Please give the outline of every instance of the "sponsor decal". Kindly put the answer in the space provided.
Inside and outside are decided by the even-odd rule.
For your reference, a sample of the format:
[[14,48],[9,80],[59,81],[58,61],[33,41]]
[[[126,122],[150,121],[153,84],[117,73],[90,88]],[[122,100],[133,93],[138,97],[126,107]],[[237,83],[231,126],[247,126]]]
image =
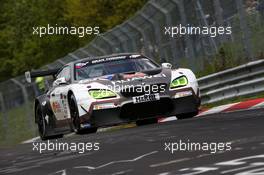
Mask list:
[[62,99],[63,110],[65,115],[64,118],[67,118],[68,112],[67,102],[66,98],[64,99]]
[[75,68],[78,69],[79,69],[88,65],[89,64],[94,64],[106,62],[111,61],[113,61],[127,59],[132,59],[142,57],[141,55],[132,55],[128,56],[124,55],[124,56],[109,57],[105,58],[100,58],[90,61],[83,62],[77,63],[75,64]]
[[59,103],[57,102],[53,102],[52,104],[52,108],[55,113],[60,113],[61,111],[61,107]]
[[43,101],[42,104],[42,106],[45,106],[47,102],[45,101]]
[[133,97],[133,103],[137,104],[135,103],[140,103],[152,101],[156,101],[160,99],[160,97],[158,93],[154,94],[147,94],[140,96]]
[[88,64],[90,63],[88,62],[83,62],[81,63],[76,63],[75,68],[78,69],[79,69],[87,65]]
[[102,58],[94,60],[91,61],[92,65],[93,64],[104,62],[110,61],[121,60],[126,58],[126,56],[117,56],[119,57],[114,57]]

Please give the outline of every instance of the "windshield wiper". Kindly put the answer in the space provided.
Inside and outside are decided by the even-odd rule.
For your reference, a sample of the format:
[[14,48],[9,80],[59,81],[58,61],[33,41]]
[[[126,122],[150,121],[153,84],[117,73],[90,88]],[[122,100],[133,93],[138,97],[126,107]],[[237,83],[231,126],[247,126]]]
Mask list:
[[135,71],[131,71],[122,73],[120,74],[135,74],[137,72]]
[[155,68],[157,69],[153,69],[141,71],[143,73],[150,75],[154,75],[159,73],[163,70],[160,68]]

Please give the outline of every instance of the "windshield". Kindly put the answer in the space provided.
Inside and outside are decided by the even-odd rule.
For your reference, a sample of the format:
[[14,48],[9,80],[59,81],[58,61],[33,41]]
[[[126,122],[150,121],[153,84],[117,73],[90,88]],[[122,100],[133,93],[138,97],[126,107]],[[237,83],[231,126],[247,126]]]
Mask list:
[[85,79],[92,78],[109,75],[114,74],[122,73],[135,72],[140,72],[146,70],[150,70],[159,68],[158,67],[158,65],[157,65],[148,59],[146,58],[138,58],[134,59],[123,59],[114,61],[110,61],[106,62],[93,64],[86,63],[80,62],[82,63],[76,63],[75,66],[76,80],[80,80]]

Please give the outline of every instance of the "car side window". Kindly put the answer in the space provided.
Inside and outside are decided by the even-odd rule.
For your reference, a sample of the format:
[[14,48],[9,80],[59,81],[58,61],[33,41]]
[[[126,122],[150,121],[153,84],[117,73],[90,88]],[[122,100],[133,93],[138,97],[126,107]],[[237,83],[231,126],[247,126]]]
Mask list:
[[70,68],[71,67],[67,66],[63,68],[56,77],[56,79],[63,77],[65,77],[65,78],[67,82],[70,81],[70,75],[71,77],[70,72]]
[[62,77],[65,77],[66,81],[69,82],[71,78],[70,69],[70,67],[68,66],[63,69],[63,73]]
[[62,76],[62,70],[60,70],[60,72],[56,75],[56,79],[63,77]]

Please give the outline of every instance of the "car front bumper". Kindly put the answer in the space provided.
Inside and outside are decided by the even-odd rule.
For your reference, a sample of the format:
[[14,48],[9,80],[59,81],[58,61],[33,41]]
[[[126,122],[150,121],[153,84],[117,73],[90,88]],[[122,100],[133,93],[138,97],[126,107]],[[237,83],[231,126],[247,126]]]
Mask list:
[[134,104],[132,100],[123,100],[125,101],[111,100],[101,101],[97,103],[92,104],[91,108],[87,114],[80,116],[81,124],[89,123],[92,126],[96,127],[113,125],[123,123],[152,118],[165,117],[174,116],[176,115],[197,112],[200,105],[200,101],[199,97],[195,94],[191,88],[183,89],[177,91],[171,91],[170,94],[165,94],[161,95],[159,100]]

